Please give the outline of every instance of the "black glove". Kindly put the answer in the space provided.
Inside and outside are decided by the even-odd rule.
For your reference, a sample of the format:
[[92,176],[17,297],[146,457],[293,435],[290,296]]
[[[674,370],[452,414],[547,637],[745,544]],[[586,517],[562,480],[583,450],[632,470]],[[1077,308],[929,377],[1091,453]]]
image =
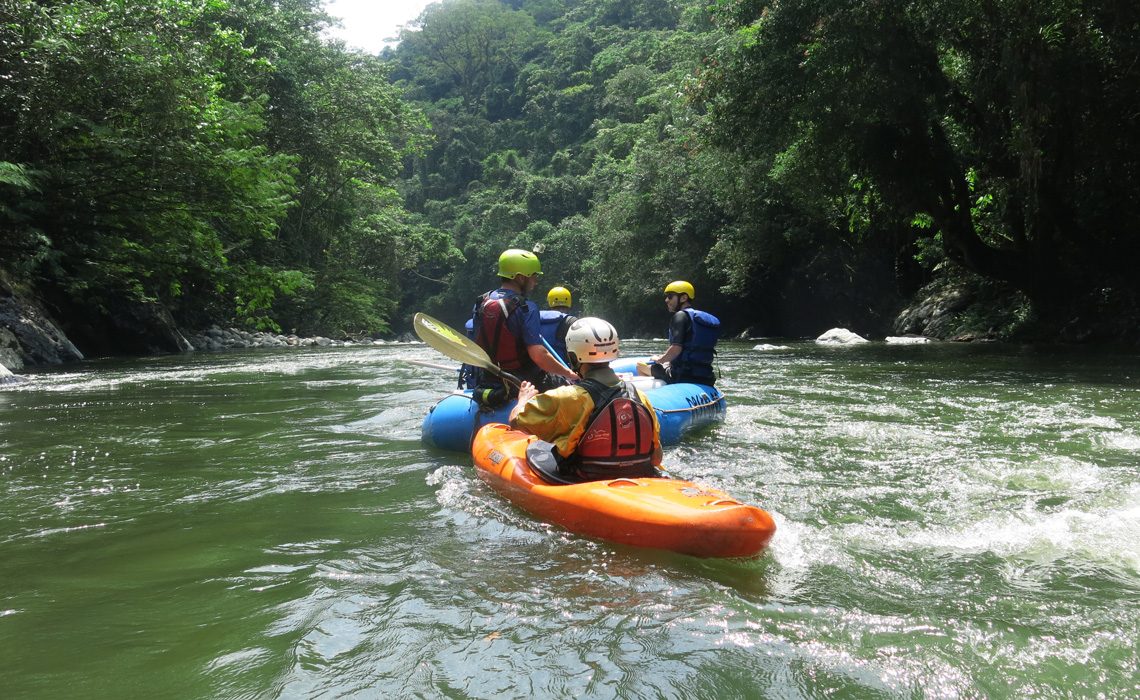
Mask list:
[[488,409],[496,409],[506,404],[510,398],[507,389],[501,385],[496,387],[483,387],[475,389],[474,393],[474,397],[477,403],[482,407]]

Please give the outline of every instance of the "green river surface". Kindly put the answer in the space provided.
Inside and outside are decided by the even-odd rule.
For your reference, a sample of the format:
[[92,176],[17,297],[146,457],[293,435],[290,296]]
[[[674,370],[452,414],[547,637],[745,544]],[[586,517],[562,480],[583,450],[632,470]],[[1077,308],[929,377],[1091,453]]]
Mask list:
[[[677,476],[718,487],[771,511],[779,527],[767,553],[753,560],[705,560],[588,540],[538,521],[510,505],[477,478],[468,455],[427,450],[419,442],[420,419],[453,385],[452,375],[407,361],[448,362],[422,344],[208,354],[100,361],[30,373],[32,382],[0,393],[0,698],[969,698],[1140,697],[1140,360],[1138,353],[975,344],[820,346],[808,341],[722,342],[720,385],[730,397],[727,420],[666,451],[666,463]],[[627,354],[649,354],[661,342],[630,341]]]

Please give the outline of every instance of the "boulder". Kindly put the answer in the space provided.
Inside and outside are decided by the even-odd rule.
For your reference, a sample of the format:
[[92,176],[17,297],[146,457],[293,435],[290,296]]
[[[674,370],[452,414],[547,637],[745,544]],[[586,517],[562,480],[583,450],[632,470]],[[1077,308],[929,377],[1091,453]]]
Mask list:
[[913,303],[899,313],[894,322],[894,331],[899,336],[920,334],[926,336],[945,337],[947,332],[955,323],[957,315],[969,306],[973,299],[974,294],[966,284],[952,284],[944,287],[933,285]]
[[15,374],[4,365],[5,364],[0,363],[0,386],[16,384],[26,381],[25,378]]
[[55,365],[84,359],[83,353],[71,342],[45,310],[33,300],[23,297],[0,285],[0,332],[0,348],[6,350],[0,358],[6,366],[15,366],[19,369],[26,365]]
[[80,300],[66,300],[61,302],[60,319],[69,337],[89,354],[102,356],[113,355],[147,355],[190,351],[194,348],[177,327],[170,313],[163,305],[155,302],[121,298],[107,302],[107,308],[94,308]]
[[816,342],[822,344],[836,344],[847,345],[864,343],[868,342],[866,339],[844,328],[832,328],[817,338]]
[[18,340],[13,332],[5,327],[0,327],[0,365],[12,371],[18,371],[24,369],[24,362],[20,352],[20,346]]
[[887,344],[905,345],[924,344],[932,342],[932,339],[922,336],[909,335],[907,336],[889,336],[884,339]]
[[168,309],[161,304],[144,302],[131,302],[122,305],[110,318],[114,330],[120,334],[120,348],[131,353],[148,354],[193,351],[193,347],[178,328]]

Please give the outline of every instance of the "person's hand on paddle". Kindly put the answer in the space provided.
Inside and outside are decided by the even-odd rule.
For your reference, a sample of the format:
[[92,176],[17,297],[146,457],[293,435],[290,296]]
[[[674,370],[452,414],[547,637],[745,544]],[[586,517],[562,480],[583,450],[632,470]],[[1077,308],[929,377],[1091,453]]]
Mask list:
[[518,400],[511,412],[508,419],[508,423],[512,423],[517,416],[528,401],[539,393],[534,385],[530,381],[522,381],[519,389]]
[[524,404],[539,393],[535,386],[530,381],[523,381],[520,387],[518,398],[519,403]]

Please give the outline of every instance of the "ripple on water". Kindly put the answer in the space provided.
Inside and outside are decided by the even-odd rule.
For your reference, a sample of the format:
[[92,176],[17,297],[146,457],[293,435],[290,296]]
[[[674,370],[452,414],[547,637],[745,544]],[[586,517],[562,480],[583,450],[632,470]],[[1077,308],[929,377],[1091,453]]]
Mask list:
[[[51,375],[4,396],[0,464],[0,578],[5,624],[20,641],[0,685],[66,691],[69,679],[94,679],[113,695],[139,667],[162,657],[165,695],[325,697],[376,696],[567,697],[998,697],[1135,695],[1140,491],[1136,483],[1138,393],[1113,371],[1085,382],[1066,366],[1045,371],[987,348],[926,348],[916,361],[866,348],[840,354],[796,346],[766,354],[725,342],[728,420],[667,451],[667,464],[678,475],[717,487],[771,511],[779,529],[766,556],[747,562],[696,560],[580,538],[526,515],[477,479],[466,455],[425,451],[417,441],[422,414],[454,383],[452,375],[409,366],[402,359],[438,359],[424,346],[164,359]],[[35,661],[70,658],[67,668]]]
[[1133,453],[1140,453],[1140,434],[1130,431],[1119,431],[1106,433],[1096,433],[1090,437],[1090,442],[1093,448]]
[[970,551],[989,551],[1005,557],[1013,556],[1039,562],[1052,561],[1067,557],[1078,557],[1133,574],[1140,573],[1140,499],[1135,488],[1131,502],[1116,508],[1099,509],[1094,511],[1067,509],[1048,513],[1028,507],[1019,513],[1006,513],[973,523],[962,528],[918,533],[911,540],[922,546]]

